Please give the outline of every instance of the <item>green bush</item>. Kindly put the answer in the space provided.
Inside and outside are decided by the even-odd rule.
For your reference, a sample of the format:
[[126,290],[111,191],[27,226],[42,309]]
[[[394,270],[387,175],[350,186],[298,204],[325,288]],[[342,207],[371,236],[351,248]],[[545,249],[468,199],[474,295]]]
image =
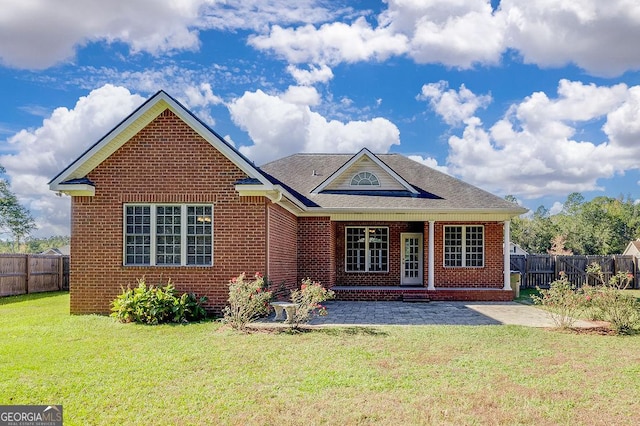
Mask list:
[[560,279],[551,283],[549,289],[545,289],[537,288],[540,294],[531,296],[534,303],[541,305],[548,309],[550,316],[558,328],[569,328],[573,326],[577,317],[584,308],[583,297],[568,280],[565,274],[561,274]]
[[164,287],[151,285],[147,287],[145,277],[137,280],[138,285],[133,289],[127,287],[112,303],[111,316],[124,323],[133,322],[152,325],[171,322],[176,323],[183,323],[200,320],[207,317],[203,305],[207,298],[203,296],[199,298],[193,293],[186,293],[179,295],[169,279]]
[[592,286],[584,286],[582,290],[585,295],[584,299],[586,305],[590,310],[592,317],[604,320],[611,324],[611,328],[619,334],[627,334],[631,333],[640,326],[640,304],[636,298],[625,294],[620,291],[627,288],[634,276],[627,272],[619,272],[610,278],[607,282],[598,264],[594,263],[587,268],[587,272],[598,281],[598,285]]
[[572,326],[578,316],[584,312],[588,318],[606,321],[610,323],[610,328],[619,334],[629,334],[635,332],[640,326],[640,302],[634,297],[625,294],[620,291],[627,288],[633,277],[629,272],[618,272],[607,280],[598,263],[593,263],[587,267],[588,276],[596,281],[596,285],[585,285],[580,289],[576,289],[563,274],[559,280],[552,282],[549,290],[538,289],[541,295],[532,297],[535,303],[546,307],[557,326],[561,328],[567,328]]
[[245,273],[231,279],[229,283],[229,291],[228,304],[223,311],[223,322],[238,330],[245,330],[248,324],[261,316],[267,315],[270,307],[269,303],[272,297],[272,292],[266,290],[267,287],[263,276],[257,271],[253,280],[247,280]]

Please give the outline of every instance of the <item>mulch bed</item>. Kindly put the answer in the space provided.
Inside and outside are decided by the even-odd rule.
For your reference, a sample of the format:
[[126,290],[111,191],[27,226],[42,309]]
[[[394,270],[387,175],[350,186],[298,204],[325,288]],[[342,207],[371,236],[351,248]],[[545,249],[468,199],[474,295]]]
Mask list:
[[617,335],[616,331],[607,326],[594,326],[596,327],[580,328],[571,328],[571,331],[577,334],[605,335],[609,335],[613,336]]

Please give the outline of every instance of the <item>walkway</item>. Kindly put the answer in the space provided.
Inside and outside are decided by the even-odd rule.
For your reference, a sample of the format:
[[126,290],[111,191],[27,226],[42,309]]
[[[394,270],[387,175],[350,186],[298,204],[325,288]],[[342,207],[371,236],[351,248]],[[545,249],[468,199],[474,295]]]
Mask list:
[[[535,307],[514,302],[440,302],[418,303],[394,302],[354,302],[332,301],[325,304],[328,310],[328,316],[314,318],[309,325],[346,325],[350,326],[359,325],[363,326],[380,325],[494,325],[509,324],[536,327],[555,327],[554,323],[547,312]],[[597,323],[580,320],[576,322],[575,327],[595,327]],[[273,320],[272,314],[265,322]]]

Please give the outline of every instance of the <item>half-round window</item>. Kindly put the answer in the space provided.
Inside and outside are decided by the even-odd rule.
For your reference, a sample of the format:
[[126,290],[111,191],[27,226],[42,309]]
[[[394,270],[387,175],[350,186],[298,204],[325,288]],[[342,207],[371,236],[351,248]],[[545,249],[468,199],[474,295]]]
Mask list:
[[380,186],[379,180],[378,180],[377,176],[372,173],[368,172],[360,172],[353,176],[351,182],[351,186]]

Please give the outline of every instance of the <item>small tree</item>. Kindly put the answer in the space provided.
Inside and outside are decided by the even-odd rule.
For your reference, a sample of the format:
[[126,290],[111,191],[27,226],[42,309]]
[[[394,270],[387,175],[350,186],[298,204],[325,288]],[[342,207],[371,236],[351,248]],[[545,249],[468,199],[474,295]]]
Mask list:
[[566,237],[562,235],[557,235],[552,238],[551,243],[552,244],[551,249],[547,250],[548,254],[555,255],[559,255],[568,256],[573,255],[573,252],[565,247],[566,243]]
[[[0,181],[0,232],[6,233],[11,235],[13,242],[13,251],[19,251],[20,243],[37,227],[28,209],[20,204],[15,194],[11,191],[9,183],[6,179],[2,178]],[[5,173],[4,167],[0,166],[0,175]]]

